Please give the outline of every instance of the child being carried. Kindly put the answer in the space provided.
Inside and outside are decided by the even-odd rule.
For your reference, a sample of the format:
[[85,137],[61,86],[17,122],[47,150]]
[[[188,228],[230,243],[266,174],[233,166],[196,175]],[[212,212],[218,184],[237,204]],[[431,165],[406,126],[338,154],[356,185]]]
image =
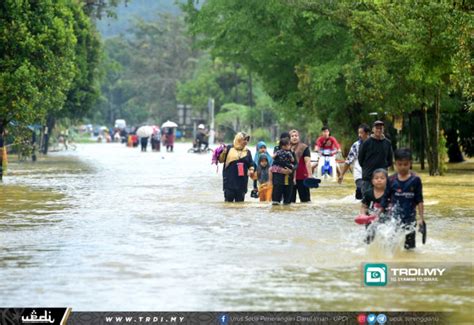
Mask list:
[[295,175],[294,171],[296,167],[296,159],[294,154],[291,150],[291,145],[289,139],[283,138],[279,142],[280,149],[275,152],[272,166],[270,170],[270,178],[273,185],[272,198],[273,204],[279,204],[283,198],[283,204],[290,204],[293,185],[295,181]]

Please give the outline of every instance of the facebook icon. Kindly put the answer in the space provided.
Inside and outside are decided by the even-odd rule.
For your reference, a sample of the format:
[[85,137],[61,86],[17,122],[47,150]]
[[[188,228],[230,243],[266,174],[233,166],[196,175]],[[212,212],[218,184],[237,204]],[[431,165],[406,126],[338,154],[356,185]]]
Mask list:
[[227,325],[228,323],[229,318],[227,314],[221,314],[219,317],[219,324],[222,325]]

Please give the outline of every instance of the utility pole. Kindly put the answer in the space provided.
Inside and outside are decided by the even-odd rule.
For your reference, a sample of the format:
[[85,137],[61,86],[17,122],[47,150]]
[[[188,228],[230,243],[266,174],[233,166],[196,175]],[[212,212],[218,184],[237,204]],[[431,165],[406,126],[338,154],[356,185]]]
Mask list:
[[215,139],[215,125],[214,110],[215,102],[213,98],[209,98],[208,103],[209,114],[210,122],[209,141],[209,145],[214,145]]

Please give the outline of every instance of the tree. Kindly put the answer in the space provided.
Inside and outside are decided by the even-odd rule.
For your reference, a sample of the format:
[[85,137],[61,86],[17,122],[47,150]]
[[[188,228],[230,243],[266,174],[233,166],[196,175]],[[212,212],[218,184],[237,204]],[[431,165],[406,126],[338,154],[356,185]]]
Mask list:
[[441,118],[441,126],[445,133],[447,144],[449,162],[454,163],[464,161],[463,152],[467,155],[472,157],[474,154],[474,135],[472,131],[474,127],[474,112],[469,109],[469,102],[458,93],[445,98],[441,104],[444,108]]
[[[199,40],[200,46],[210,49],[211,54],[227,61],[241,64],[249,71],[256,74],[261,81],[266,92],[277,102],[285,121],[310,128],[314,137],[319,123],[313,123],[318,117],[325,123],[329,122],[352,134],[359,123],[362,112],[362,105],[353,97],[348,94],[345,76],[354,59],[351,49],[352,39],[349,26],[343,24],[327,14],[335,5],[331,2],[324,2],[321,6],[303,1],[260,1],[212,0],[206,1],[199,9],[195,1],[190,0],[182,7],[186,13],[190,32]],[[346,115],[349,110],[353,119],[348,120],[339,118]]]
[[73,22],[74,34],[77,41],[74,48],[75,52],[74,63],[76,72],[68,91],[66,101],[60,110],[53,110],[49,111],[46,119],[46,126],[48,131],[43,142],[43,153],[47,155],[49,140],[49,134],[51,134],[55,126],[56,120],[66,118],[74,121],[78,121],[87,115],[90,110],[94,107],[99,95],[99,86],[98,82],[100,73],[99,66],[102,51],[99,36],[89,17],[85,15],[83,6],[79,1],[75,0],[69,2],[68,7],[73,15]]
[[184,82],[194,67],[196,61],[191,45],[192,39],[184,33],[185,29],[182,17],[167,15],[159,15],[155,21],[147,22],[140,20],[135,20],[131,33],[125,38],[119,37],[107,40],[105,47],[109,59],[120,67],[120,73],[116,70],[107,75],[102,86],[104,96],[99,107],[102,116],[107,116],[107,122],[112,123],[117,114],[122,114],[124,118],[130,117],[132,123],[140,123],[170,119],[175,119],[177,115],[176,109],[177,103],[176,98],[177,86],[179,82]]
[[11,120],[26,125],[43,119],[48,111],[60,109],[63,105],[76,72],[76,67],[74,63],[76,39],[73,26],[73,15],[65,0],[58,1],[46,0],[42,2],[5,0],[0,3],[0,18],[2,22],[0,26],[0,68],[0,135]]
[[362,75],[366,86],[370,84],[373,93],[380,94],[378,102],[384,104],[384,108],[393,113],[408,112],[421,108],[425,129],[425,138],[430,175],[438,175],[442,173],[440,166],[440,135],[441,101],[455,89],[465,88],[466,79],[464,75],[469,75],[469,66],[465,62],[467,48],[464,44],[469,38],[466,26],[473,24],[467,13],[457,9],[452,3],[423,1],[409,5],[399,2],[372,1],[363,3],[354,13],[350,20],[354,35],[357,37],[357,54],[365,64],[365,71]]
[[288,97],[292,92],[297,90],[297,77],[295,71],[295,64],[302,49],[296,46],[298,40],[293,38],[291,34],[284,32],[296,23],[291,7],[280,1],[249,1],[243,2],[235,0],[214,0],[206,1],[199,10],[196,6],[196,1],[190,0],[181,7],[185,11],[189,30],[197,39],[200,46],[204,48],[209,48],[213,57],[225,58],[225,61],[244,65],[248,70],[257,74],[261,77],[266,89],[273,98],[283,99]]
[[195,64],[194,54],[191,46],[192,40],[184,33],[185,27],[182,17],[173,16],[168,14],[161,14],[156,21],[152,22],[137,21],[133,30],[133,37],[129,42],[132,55],[131,67],[133,72],[130,76],[138,91],[136,99],[139,104],[147,107],[149,111],[149,118],[161,120],[177,118],[176,107],[176,88],[179,81],[184,81]]
[[107,17],[116,17],[115,9],[122,1],[126,4],[129,0],[81,0],[84,5],[84,10],[87,15],[93,19],[100,19],[104,16],[104,12]]
[[227,103],[222,106],[220,113],[216,115],[216,124],[220,125],[230,129],[232,131],[232,135],[236,133],[241,130],[250,130],[251,120],[250,108],[244,105],[233,103]]
[[73,80],[63,109],[60,117],[67,117],[75,119],[81,118],[87,114],[93,107],[99,95],[98,79],[99,75],[99,65],[102,51],[100,42],[100,38],[89,18],[85,15],[82,7],[78,3],[72,2],[69,6],[74,16],[74,33],[77,40],[75,48],[75,63],[77,72]]
[[[218,113],[221,104],[235,101],[231,99],[233,87],[237,85],[233,82],[234,73],[232,67],[223,63],[220,59],[212,60],[209,56],[204,54],[198,58],[196,68],[190,78],[182,82],[178,82],[177,89],[177,100],[182,103],[191,104],[194,110],[201,112],[207,108],[208,99],[211,97],[215,100],[216,113]],[[240,75],[237,80],[241,80]]]
[[[283,109],[287,121],[296,120],[302,125],[317,118],[322,122],[338,129],[338,135],[351,136],[359,123],[370,119],[369,112],[376,112],[379,116],[389,120],[407,116],[416,111],[421,111],[423,136],[431,175],[440,174],[441,124],[441,102],[456,91],[472,103],[472,68],[471,57],[473,21],[471,17],[472,5],[464,1],[420,1],[413,3],[373,0],[361,2],[345,1],[285,1],[281,0],[261,1],[209,0],[199,7],[196,0],[189,0],[182,6],[186,14],[190,32],[198,39],[202,48],[209,48],[213,55],[240,64],[260,77],[266,90]],[[392,143],[398,142],[395,136]]]

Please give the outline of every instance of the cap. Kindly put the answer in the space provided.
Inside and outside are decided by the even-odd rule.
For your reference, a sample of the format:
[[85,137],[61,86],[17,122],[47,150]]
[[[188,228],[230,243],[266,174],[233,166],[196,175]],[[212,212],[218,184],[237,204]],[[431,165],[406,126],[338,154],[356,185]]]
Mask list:
[[205,128],[204,124],[199,124],[198,127],[198,129],[205,129]]
[[384,122],[380,120],[378,120],[373,123],[373,127],[377,126],[378,125],[382,125],[383,127],[384,123]]

